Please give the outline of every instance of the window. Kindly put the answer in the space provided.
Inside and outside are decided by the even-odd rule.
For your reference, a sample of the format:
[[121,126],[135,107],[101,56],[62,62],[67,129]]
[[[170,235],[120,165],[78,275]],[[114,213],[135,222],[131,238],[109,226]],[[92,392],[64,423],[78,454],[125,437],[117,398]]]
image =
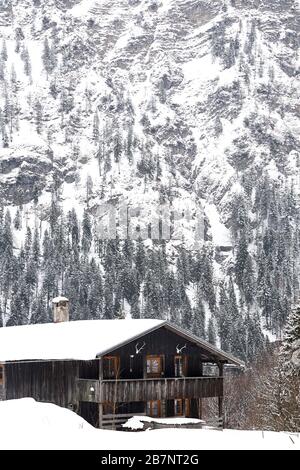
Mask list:
[[162,356],[147,356],[147,375],[151,377],[157,377],[161,376],[162,370]]
[[174,402],[174,415],[177,416],[183,416],[183,400],[181,399],[175,399]]
[[106,379],[113,379],[118,378],[119,374],[119,367],[120,369],[119,362],[119,357],[115,356],[108,356],[103,358],[103,378]]
[[3,385],[4,381],[4,366],[0,364],[0,385]]
[[161,416],[161,402],[159,401],[148,401],[147,404],[147,414],[148,416],[156,418]]
[[174,402],[174,416],[180,417],[178,416],[183,416],[187,417],[190,416],[190,404],[189,399],[184,399],[186,400],[180,399],[175,399]]
[[181,377],[186,376],[187,364],[187,357],[185,356],[175,356],[174,360],[175,370],[175,377]]

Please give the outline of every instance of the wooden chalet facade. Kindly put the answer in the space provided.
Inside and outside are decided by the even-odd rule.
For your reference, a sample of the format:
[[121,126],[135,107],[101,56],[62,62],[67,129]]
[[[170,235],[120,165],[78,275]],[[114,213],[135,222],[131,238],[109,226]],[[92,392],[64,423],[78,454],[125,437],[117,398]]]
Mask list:
[[[131,416],[140,414],[156,417],[167,417],[180,416],[202,418],[202,399],[210,397],[217,397],[219,407],[219,416],[222,417],[223,387],[223,368],[225,364],[244,365],[241,361],[183,330],[165,321],[151,320],[92,320],[56,324],[1,328],[0,334],[0,399],[14,399],[30,397],[42,402],[49,402],[72,409],[96,427],[110,427],[117,428]],[[206,364],[215,364],[218,369],[218,376],[206,376],[204,370]],[[18,339],[25,343],[19,345],[14,353],[14,341]],[[30,344],[27,352],[28,340]]]

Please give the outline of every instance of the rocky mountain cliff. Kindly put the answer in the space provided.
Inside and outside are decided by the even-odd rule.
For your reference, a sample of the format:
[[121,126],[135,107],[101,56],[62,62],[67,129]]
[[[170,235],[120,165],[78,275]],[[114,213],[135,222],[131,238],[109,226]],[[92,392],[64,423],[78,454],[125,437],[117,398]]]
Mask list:
[[[51,297],[60,291],[72,297],[73,318],[94,317],[113,317],[130,313],[134,316],[168,317],[248,359],[264,344],[263,333],[280,337],[287,314],[299,291],[299,12],[297,2],[292,0],[80,0],[1,0],[0,5],[0,30],[2,38],[0,64],[0,194],[2,206],[0,249],[0,305],[3,325],[48,320]],[[161,204],[169,204],[173,210],[190,212],[190,221],[182,224],[181,241],[132,242],[128,240],[98,241],[95,229],[100,206],[105,203],[142,208],[156,216]],[[189,245],[199,205],[205,213],[205,245],[195,253]]]

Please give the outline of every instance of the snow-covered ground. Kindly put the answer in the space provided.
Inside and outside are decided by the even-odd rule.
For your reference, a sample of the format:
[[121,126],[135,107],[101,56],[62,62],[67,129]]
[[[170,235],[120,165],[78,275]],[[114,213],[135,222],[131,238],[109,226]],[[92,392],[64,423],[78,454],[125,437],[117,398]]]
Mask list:
[[160,418],[156,419],[151,417],[145,416],[134,416],[127,421],[123,426],[124,429],[133,430],[141,430],[144,428],[144,424],[148,422],[155,423],[163,424],[164,425],[168,425],[170,428],[176,425],[193,425],[197,424],[204,423],[204,421],[197,419],[180,417],[176,418],[172,417],[168,418]]
[[227,430],[223,431],[211,430],[170,429],[141,432],[128,432],[106,431],[95,429],[74,413],[68,410],[52,404],[38,403],[31,398],[0,402],[0,449],[89,449],[112,450],[179,450],[224,449],[281,449],[300,450],[300,438],[299,434],[252,431],[243,431]]

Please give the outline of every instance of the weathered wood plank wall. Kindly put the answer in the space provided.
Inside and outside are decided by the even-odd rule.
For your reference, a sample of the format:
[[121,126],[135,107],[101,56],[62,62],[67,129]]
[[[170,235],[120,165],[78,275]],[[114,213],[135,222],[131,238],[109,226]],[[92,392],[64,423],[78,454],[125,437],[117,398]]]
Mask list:
[[5,400],[6,398],[6,392],[5,387],[4,385],[0,385],[0,401]]
[[[186,375],[190,377],[198,377],[202,375],[202,366],[201,361],[213,361],[215,358],[202,348],[189,341],[184,339],[172,332],[164,328],[162,328],[145,335],[138,340],[133,341],[126,345],[111,352],[109,355],[116,355],[120,357],[120,378],[124,379],[139,378],[143,378],[143,366],[146,355],[163,355],[165,360],[163,377],[174,377],[175,373],[175,369],[174,356],[178,355],[177,348],[182,349],[182,355],[188,355],[188,365]],[[145,344],[139,354],[136,354],[137,348]]]
[[6,382],[6,399],[16,399],[26,397],[32,397],[38,401],[54,403],[66,407],[71,404],[77,405],[77,389],[75,383],[76,377],[78,377],[78,369],[79,363],[75,361],[55,361],[51,362],[9,363],[5,364]]

